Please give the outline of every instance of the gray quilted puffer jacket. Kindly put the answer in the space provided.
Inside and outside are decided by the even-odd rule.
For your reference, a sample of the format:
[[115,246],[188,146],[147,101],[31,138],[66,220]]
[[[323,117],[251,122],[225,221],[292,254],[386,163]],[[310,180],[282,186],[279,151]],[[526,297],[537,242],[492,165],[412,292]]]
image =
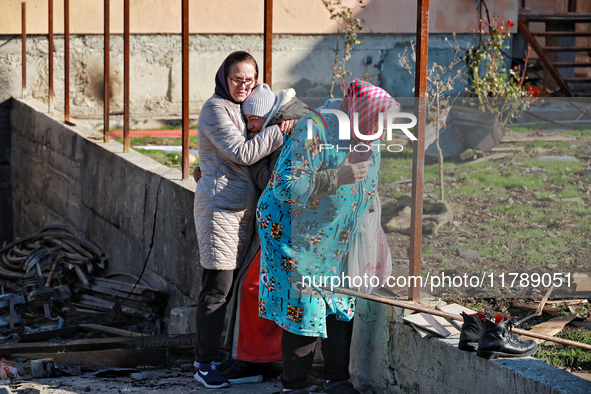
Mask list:
[[194,204],[194,216],[199,248],[201,265],[205,268],[213,270],[231,270],[240,266],[253,236],[255,219],[255,210],[258,198],[258,190],[249,166],[282,146],[283,136],[278,126],[268,127],[250,140],[245,139],[246,129],[240,105],[215,95],[206,101],[200,113],[198,125],[198,142],[199,160],[202,176],[197,185]]

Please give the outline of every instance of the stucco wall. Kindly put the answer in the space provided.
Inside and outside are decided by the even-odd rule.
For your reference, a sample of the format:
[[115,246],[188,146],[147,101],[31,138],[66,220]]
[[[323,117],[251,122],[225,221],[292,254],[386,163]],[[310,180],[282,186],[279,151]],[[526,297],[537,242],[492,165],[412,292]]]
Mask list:
[[[222,1],[200,0],[191,0],[189,21],[191,33],[244,34],[259,34],[263,32],[264,14],[264,0],[226,0]],[[336,32],[336,23],[330,19],[330,14],[320,0],[273,0],[273,29],[276,34],[324,34]],[[405,0],[364,0],[364,9],[358,9],[354,16],[362,21],[365,31],[376,33],[416,33],[416,18],[417,2]],[[179,33],[181,29],[181,0],[130,0],[130,29],[132,33]],[[479,26],[474,0],[430,0],[430,30],[435,33],[467,33]],[[104,1],[89,0],[70,1],[70,28],[72,34],[103,34]],[[48,34],[47,0],[27,0],[27,30],[29,34]],[[3,0],[0,16],[0,34],[21,34],[21,0]],[[491,14],[516,21],[518,0],[497,0],[487,3]],[[110,0],[111,32],[123,33],[123,0]],[[56,34],[63,33],[63,1],[54,1],[54,30]],[[353,6],[357,0],[343,0],[345,4]]]
[[138,275],[146,265],[144,278],[152,285],[170,294],[170,307],[195,303],[200,286],[201,269],[192,213],[195,181],[181,181],[181,171],[168,168],[137,152],[122,154],[122,145],[114,141],[106,144],[95,138],[99,134],[84,126],[68,127],[48,115],[46,106],[34,100],[14,100],[11,115],[12,134],[11,167],[15,237],[21,237],[37,231],[41,227],[52,224],[70,224],[104,249],[109,259],[109,272],[122,272]]
[[[154,116],[167,117],[181,114],[181,40],[179,35],[133,35],[131,39],[130,97],[132,118],[142,118]],[[277,92],[283,88],[294,87],[300,97],[327,97],[331,81],[336,42],[335,35],[279,35],[274,38],[273,67],[273,90]],[[354,48],[350,62],[345,65],[352,74],[347,76],[348,81],[368,75],[373,83],[382,87],[395,97],[413,97],[414,77],[399,66],[399,57],[405,50],[410,54],[411,40],[415,40],[415,34],[364,34],[362,43]],[[190,39],[190,111],[197,114],[205,100],[210,97],[214,89],[214,76],[223,59],[231,52],[240,49],[253,53],[262,69],[263,40],[261,35],[192,35]],[[103,39],[99,35],[72,36],[70,47],[71,55],[70,101],[72,117],[103,118]],[[21,37],[0,36],[0,100],[10,97],[21,97]],[[29,37],[27,45],[27,76],[29,95],[46,101],[48,91],[47,80],[48,68],[47,39],[43,37]],[[111,113],[122,113],[123,89],[122,36],[113,36],[111,42]],[[63,112],[64,88],[63,38],[55,41],[54,77],[55,109]],[[432,34],[430,38],[429,63],[445,64],[451,60],[452,54],[446,38],[452,39],[451,35]],[[463,49],[473,38],[471,34],[457,35],[458,43]],[[463,92],[463,85],[458,84],[456,92]],[[334,90],[336,96],[343,95],[338,87]],[[371,64],[365,63],[369,57]]]

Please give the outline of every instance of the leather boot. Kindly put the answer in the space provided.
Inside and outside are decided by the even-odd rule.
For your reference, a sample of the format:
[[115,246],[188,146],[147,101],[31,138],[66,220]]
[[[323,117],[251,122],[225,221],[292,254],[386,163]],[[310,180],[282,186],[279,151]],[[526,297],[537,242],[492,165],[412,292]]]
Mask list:
[[461,331],[459,344],[458,345],[458,349],[465,351],[473,352],[477,350],[477,347],[482,334],[482,325],[483,313],[481,312],[475,314],[469,315],[462,311],[462,316],[464,320]]
[[492,319],[485,316],[483,320],[483,332],[478,344],[477,356],[488,359],[495,359],[499,357],[524,357],[532,355],[537,351],[538,346],[533,340],[525,341],[521,340],[520,337],[511,333],[510,328],[513,326],[506,316],[497,315]]

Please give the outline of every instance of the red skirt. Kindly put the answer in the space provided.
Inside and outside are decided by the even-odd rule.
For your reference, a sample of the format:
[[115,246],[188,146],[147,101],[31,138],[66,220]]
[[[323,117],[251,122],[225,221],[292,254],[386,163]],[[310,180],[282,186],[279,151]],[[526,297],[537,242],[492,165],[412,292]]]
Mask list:
[[236,352],[235,359],[243,361],[261,363],[277,361],[281,360],[281,337],[282,329],[273,321],[260,317],[258,313],[259,289],[259,277],[261,252],[260,248],[247,270],[241,285],[239,293],[237,325],[238,323],[238,338],[236,342]]

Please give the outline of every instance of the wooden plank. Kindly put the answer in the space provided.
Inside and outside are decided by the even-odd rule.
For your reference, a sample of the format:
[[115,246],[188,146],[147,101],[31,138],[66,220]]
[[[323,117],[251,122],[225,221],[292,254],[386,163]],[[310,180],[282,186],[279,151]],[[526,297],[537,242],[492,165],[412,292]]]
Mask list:
[[575,327],[582,328],[590,329],[591,331],[591,317],[589,317],[581,321],[579,320],[572,321],[570,324]]
[[443,317],[431,315],[423,312],[419,313],[410,315],[403,318],[404,321],[412,324],[417,326],[422,329],[430,332],[436,335],[443,337],[447,337],[454,334],[458,334],[459,332],[454,326],[445,319]]
[[582,304],[584,303],[588,303],[588,299],[566,299],[562,300],[552,300],[545,302],[548,304],[563,306],[576,305]]
[[145,292],[154,293],[149,296],[156,296],[163,293],[157,289],[138,284],[134,290],[134,285],[129,283],[119,281],[111,279],[95,277],[94,282],[104,287],[108,287],[130,293],[133,288],[133,293],[142,295]]
[[463,312],[470,315],[472,314],[476,314],[477,312],[473,310],[458,304],[452,303],[439,308],[436,309],[438,309],[445,312],[459,315]]
[[530,137],[526,137],[506,136],[501,139],[501,143],[511,143],[528,142],[543,141],[547,142],[570,141],[575,141],[576,137],[556,135],[557,136],[544,136]]
[[94,371],[105,368],[136,368],[142,366],[158,366],[167,364],[168,360],[168,349],[163,349],[159,348],[153,349],[124,349],[106,350],[75,352],[53,353],[25,353],[15,354],[14,357],[23,357],[29,359],[36,359],[53,358],[57,364],[65,364],[69,363],[80,367],[84,371]]
[[17,353],[52,352],[69,352],[99,350],[120,349],[137,347],[148,348],[174,348],[195,347],[195,335],[183,334],[184,335],[170,336],[120,337],[110,338],[98,338],[79,340],[75,340],[63,343],[34,342],[28,343],[4,344],[0,345],[0,357],[8,358]]
[[44,352],[54,352],[77,351],[91,350],[112,349],[128,347],[129,338],[96,338],[94,339],[75,340],[64,343],[34,342],[26,343],[4,344],[0,345],[0,357],[8,358],[17,353]]
[[149,302],[153,302],[153,300],[147,297],[142,296],[124,292],[117,290],[108,288],[93,284],[91,284],[85,287],[93,292],[94,292],[111,296],[112,297],[117,296],[123,299],[132,300],[139,302],[147,303]]
[[525,148],[523,147],[495,147],[490,151],[495,152],[502,152],[519,153],[523,153],[525,152]]
[[[570,315],[568,316],[562,316],[556,317],[532,327],[529,331],[539,334],[553,336],[561,332],[564,328],[564,326],[571,322],[574,318],[574,316]],[[533,340],[538,344],[544,341],[544,340],[527,336],[522,336],[522,340]]]
[[86,330],[93,331],[98,331],[124,337],[141,337],[146,335],[136,332],[100,325],[92,324],[80,324],[80,327]]
[[503,158],[509,155],[509,153],[500,153],[496,154],[480,158],[476,160],[470,162],[464,163],[467,164],[472,164],[484,162],[489,161],[498,160]]
[[21,342],[37,342],[44,341],[61,336],[72,335],[76,333],[80,330],[78,326],[71,327],[67,327],[58,329],[42,331],[21,335]]
[[[458,304],[453,303],[441,307],[436,305],[436,309],[445,312],[455,314],[461,316],[462,312],[463,312],[469,315],[476,314],[477,312],[466,307],[462,306]],[[462,322],[460,321],[445,318],[447,321],[458,330],[461,330]]]
[[[512,306],[517,308],[536,311],[538,307],[538,305],[532,305],[521,303],[513,303],[513,305]],[[553,306],[545,306],[542,311],[545,313],[554,314],[558,313],[559,309]]]

